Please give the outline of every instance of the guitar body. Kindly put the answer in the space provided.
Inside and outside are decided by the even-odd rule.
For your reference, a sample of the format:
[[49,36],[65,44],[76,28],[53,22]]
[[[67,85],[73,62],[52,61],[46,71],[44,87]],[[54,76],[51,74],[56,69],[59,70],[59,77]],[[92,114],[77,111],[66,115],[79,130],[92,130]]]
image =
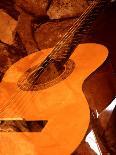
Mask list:
[[98,44],[80,44],[75,50],[71,56],[70,60],[64,70],[59,76],[45,84],[38,86],[37,90],[26,90],[22,88],[18,85],[19,81],[26,71],[30,68],[32,68],[42,62],[51,51],[53,49],[48,49],[37,52],[30,55],[22,59],[13,65],[6,73],[0,85],[0,118],[5,119],[10,118],[11,120],[16,118],[23,118],[27,120],[47,120],[47,123],[41,132],[3,132],[0,133],[0,154],[3,155],[27,155],[70,155],[78,146],[81,142],[85,135],[88,128],[90,119],[90,115],[89,106],[85,97],[82,91],[82,87],[84,80],[102,64],[106,60],[108,53],[107,49],[103,46]]

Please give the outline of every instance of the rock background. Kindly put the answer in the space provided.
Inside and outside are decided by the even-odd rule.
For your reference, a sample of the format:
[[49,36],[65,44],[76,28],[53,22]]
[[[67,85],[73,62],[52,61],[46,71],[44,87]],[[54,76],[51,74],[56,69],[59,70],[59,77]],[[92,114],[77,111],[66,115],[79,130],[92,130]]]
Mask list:
[[[50,20],[56,20],[60,19],[60,20],[77,17],[86,9],[89,4],[87,0],[71,0],[73,1],[67,0],[38,0],[34,1],[30,0],[16,0],[16,5],[15,3],[16,8],[20,13],[19,19],[18,22],[17,31],[28,53],[31,53],[36,51],[41,48],[40,47],[38,40],[38,37],[40,38],[40,37],[36,35],[36,39],[34,36],[34,30],[33,25],[35,24],[35,20],[39,22],[37,23],[40,25]],[[64,25],[63,21],[62,23],[61,21],[60,27],[62,28]],[[53,37],[49,39],[51,40],[53,39],[53,43],[55,39],[58,39]],[[45,28],[48,28],[49,30],[49,25]],[[55,27],[57,25],[56,23]],[[68,26],[68,21],[67,24]],[[48,39],[47,42],[49,41]],[[59,23],[58,21],[57,23]],[[28,24],[28,28],[27,26]],[[59,27],[59,25],[57,26]],[[59,28],[57,29],[59,30]]]

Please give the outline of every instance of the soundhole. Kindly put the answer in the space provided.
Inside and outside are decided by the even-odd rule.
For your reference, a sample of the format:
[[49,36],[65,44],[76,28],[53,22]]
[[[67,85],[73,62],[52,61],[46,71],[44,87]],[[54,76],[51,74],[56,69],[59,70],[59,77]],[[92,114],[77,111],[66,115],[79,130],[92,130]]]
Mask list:
[[39,74],[38,71],[37,66],[31,67],[33,68],[30,68],[22,75],[18,81],[17,86],[18,84],[18,87],[24,91],[36,91],[48,88],[54,85],[67,78],[73,71],[75,67],[75,64],[70,58],[65,65],[61,67],[61,66],[54,64],[53,63],[48,66],[40,76],[37,75]]

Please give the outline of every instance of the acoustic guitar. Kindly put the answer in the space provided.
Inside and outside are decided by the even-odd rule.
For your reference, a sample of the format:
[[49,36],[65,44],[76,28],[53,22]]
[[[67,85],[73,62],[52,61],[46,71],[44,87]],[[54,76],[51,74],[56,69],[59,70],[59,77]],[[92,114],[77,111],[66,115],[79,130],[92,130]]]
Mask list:
[[0,119],[8,121],[9,120],[17,120],[22,119],[29,121],[29,120],[34,121],[42,120],[47,122],[41,131],[42,132],[0,132],[0,154],[4,155],[70,155],[78,147],[85,135],[88,128],[90,119],[90,115],[89,106],[85,97],[82,90],[82,86],[85,79],[93,72],[106,60],[108,53],[107,48],[102,45],[91,43],[81,44],[83,38],[87,33],[91,25],[96,18],[104,7],[109,3],[105,0],[101,0],[99,1],[94,1],[80,17],[74,22],[72,26],[63,37],[56,45],[53,49],[46,49],[32,54],[20,60],[9,68],[6,73],[0,85]]

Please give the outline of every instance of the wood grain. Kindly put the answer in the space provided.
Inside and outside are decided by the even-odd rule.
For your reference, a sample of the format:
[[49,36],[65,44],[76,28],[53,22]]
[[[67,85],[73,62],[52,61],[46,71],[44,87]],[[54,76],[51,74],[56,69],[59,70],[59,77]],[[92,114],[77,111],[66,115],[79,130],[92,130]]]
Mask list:
[[75,68],[71,75],[67,78],[59,83],[53,86],[46,89],[35,92],[29,91],[28,92],[20,90],[21,91],[17,93],[19,89],[17,86],[17,82],[20,77],[28,68],[33,66],[39,63],[50,53],[51,49],[43,50],[39,52],[32,54],[22,59],[12,66],[6,73],[0,86],[0,109],[2,109],[0,113],[0,118],[15,118],[19,117],[24,118],[28,120],[48,120],[47,124],[41,133],[29,133],[25,132],[21,133],[10,133],[0,132],[0,139],[1,155],[10,155],[15,154],[26,155],[24,154],[33,155],[55,155],[68,155],[72,153],[77,147],[81,142],[84,137],[88,127],[90,118],[89,111],[89,107],[86,99],[82,91],[82,86],[85,79],[104,62],[107,57],[108,51],[104,46],[96,44],[81,44],[76,48],[74,53],[72,54],[71,58],[75,63]]

